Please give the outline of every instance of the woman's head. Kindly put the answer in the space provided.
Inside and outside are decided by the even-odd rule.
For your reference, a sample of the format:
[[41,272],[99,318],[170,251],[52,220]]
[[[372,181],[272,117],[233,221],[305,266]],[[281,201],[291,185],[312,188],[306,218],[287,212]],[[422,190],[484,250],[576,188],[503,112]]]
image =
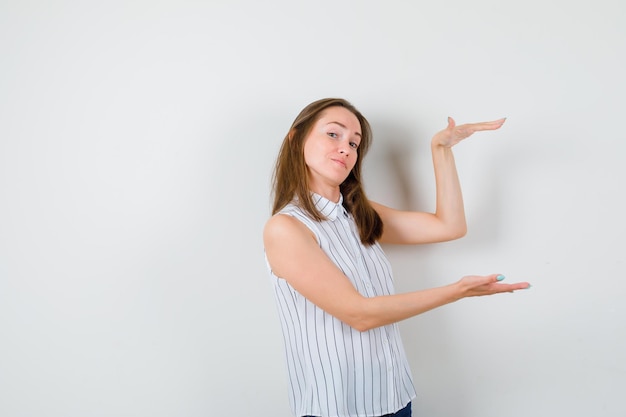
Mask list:
[[371,208],[365,197],[361,181],[362,160],[371,145],[372,135],[369,123],[361,113],[348,101],[338,98],[326,98],[314,102],[305,107],[297,116],[284,139],[278,156],[274,173],[274,196],[273,215],[279,211],[297,197],[299,205],[317,220],[323,220],[323,217],[315,207],[311,198],[310,169],[305,158],[305,144],[315,125],[324,115],[327,110],[336,107],[344,108],[354,115],[358,121],[360,138],[354,165],[340,186],[344,199],[344,205],[351,213],[355,206],[365,205]]
[[361,113],[350,103],[344,99],[334,98],[329,98],[316,101],[305,107],[295,119],[285,139],[293,150],[298,152],[290,155],[290,158],[296,158],[298,167],[302,175],[306,169],[304,146],[316,123],[326,114],[334,108],[342,108],[350,112],[357,120],[360,126],[357,159],[353,169],[360,173],[362,161],[370,146],[372,138],[371,129],[369,123]]
[[341,107],[351,112],[356,118],[360,125],[360,142],[358,146],[357,158],[354,166],[344,182],[360,182],[362,161],[370,146],[372,138],[370,125],[363,115],[348,101],[338,98],[326,98],[311,103],[302,110],[295,119],[285,137],[277,159],[276,168],[274,175],[274,187],[275,197],[281,201],[281,208],[292,200],[294,196],[302,197],[302,193],[306,194],[311,191],[309,181],[309,170],[305,158],[305,143],[314,126],[328,109],[335,107]]

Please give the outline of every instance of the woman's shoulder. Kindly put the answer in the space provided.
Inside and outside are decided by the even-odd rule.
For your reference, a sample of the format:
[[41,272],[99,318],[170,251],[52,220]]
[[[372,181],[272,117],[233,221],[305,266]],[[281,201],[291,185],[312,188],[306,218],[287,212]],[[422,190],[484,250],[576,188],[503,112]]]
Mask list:
[[281,211],[271,216],[266,222],[264,230],[281,230],[286,228],[289,229],[295,226],[297,222],[295,218],[291,215]]
[[310,236],[312,233],[310,229],[299,219],[292,215],[282,211],[275,214],[266,221],[263,233],[263,237],[266,244],[277,241],[288,242],[293,239],[304,236]]

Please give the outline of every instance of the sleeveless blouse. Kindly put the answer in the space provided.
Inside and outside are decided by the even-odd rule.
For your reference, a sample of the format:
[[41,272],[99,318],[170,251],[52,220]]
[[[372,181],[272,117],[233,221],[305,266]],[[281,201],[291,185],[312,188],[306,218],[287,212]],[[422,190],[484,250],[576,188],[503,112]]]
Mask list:
[[[327,417],[360,417],[379,416],[398,411],[407,405],[416,395],[408,362],[403,347],[397,323],[361,332],[342,322],[315,305],[292,288],[287,281],[273,274],[269,265],[284,341],[288,375],[290,405],[295,416],[309,415]],[[338,204],[313,193],[315,205],[328,220],[320,222],[313,219],[294,203],[289,204],[279,213],[293,216],[307,226],[314,234],[321,248],[363,296],[370,297],[394,294],[392,271],[391,266],[378,242],[368,247],[361,243],[356,225],[352,217],[342,205],[342,198]]]

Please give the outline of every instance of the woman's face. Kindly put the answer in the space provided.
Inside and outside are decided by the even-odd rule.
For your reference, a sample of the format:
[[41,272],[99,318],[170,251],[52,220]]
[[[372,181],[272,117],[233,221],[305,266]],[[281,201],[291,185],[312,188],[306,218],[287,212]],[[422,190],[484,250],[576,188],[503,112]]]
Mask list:
[[340,184],[345,180],[356,163],[358,147],[361,141],[361,127],[357,117],[350,111],[338,105],[325,109],[305,139],[304,150],[305,162],[308,168],[311,190],[325,196],[325,190],[337,190]]

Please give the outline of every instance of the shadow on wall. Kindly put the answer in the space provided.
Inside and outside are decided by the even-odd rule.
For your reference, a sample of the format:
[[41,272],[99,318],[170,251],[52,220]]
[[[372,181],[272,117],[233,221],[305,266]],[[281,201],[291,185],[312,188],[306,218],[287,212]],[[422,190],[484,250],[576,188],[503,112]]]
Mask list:
[[414,138],[419,137],[418,133],[405,128],[399,123],[393,123],[389,121],[375,120],[371,122],[374,136],[373,144],[364,162],[364,173],[366,189],[368,193],[368,197],[383,204],[400,209],[409,209],[413,207],[416,201],[421,199],[414,179],[414,175],[411,168],[415,162],[412,162],[413,156],[417,151],[418,142]]

